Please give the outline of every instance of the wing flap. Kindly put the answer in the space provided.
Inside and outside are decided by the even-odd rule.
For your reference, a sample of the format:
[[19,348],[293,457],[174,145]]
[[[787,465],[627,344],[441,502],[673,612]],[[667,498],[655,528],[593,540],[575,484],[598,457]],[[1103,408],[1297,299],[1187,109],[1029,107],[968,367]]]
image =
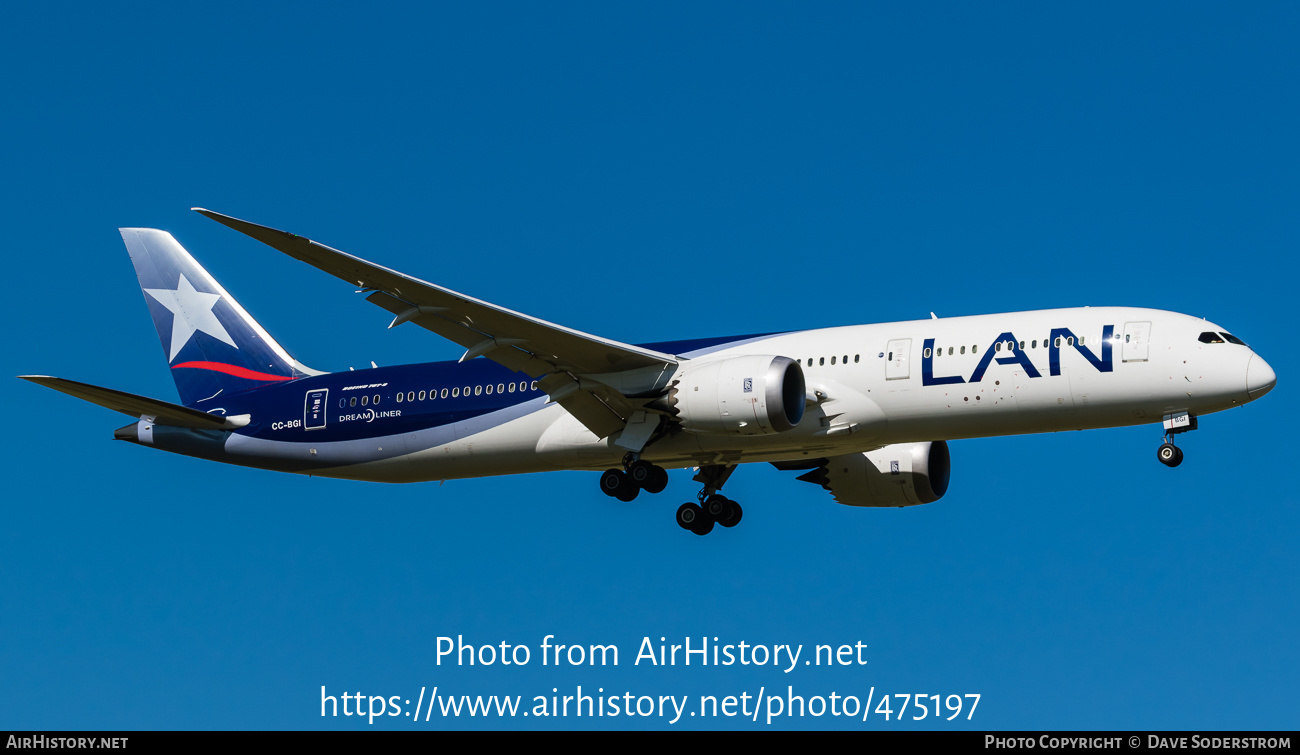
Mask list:
[[230,425],[226,418],[175,404],[103,387],[50,376],[27,375],[20,378],[136,418],[151,417],[155,424],[200,429],[228,429]]
[[[465,348],[468,355],[471,350],[482,348],[485,342],[496,342],[497,346],[474,355],[482,355],[507,367],[535,378],[556,370],[558,359],[554,357],[549,361],[523,349],[528,347],[524,339],[497,338],[492,334],[476,328],[472,322],[444,315],[441,307],[421,306],[380,291],[367,296],[367,300],[394,314],[396,323],[410,321]],[[510,341],[504,345],[499,341]]]

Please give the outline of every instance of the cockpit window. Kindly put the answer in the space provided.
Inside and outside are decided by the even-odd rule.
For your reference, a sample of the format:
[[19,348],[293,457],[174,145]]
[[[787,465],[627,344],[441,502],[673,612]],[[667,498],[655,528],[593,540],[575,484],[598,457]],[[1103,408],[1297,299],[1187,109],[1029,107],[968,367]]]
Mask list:
[[1223,343],[1224,339],[1214,332],[1202,332],[1198,339],[1200,342],[1209,344],[1212,343]]
[[1242,340],[1232,335],[1227,333],[1221,332],[1220,334],[1230,343],[1237,345],[1246,345]]

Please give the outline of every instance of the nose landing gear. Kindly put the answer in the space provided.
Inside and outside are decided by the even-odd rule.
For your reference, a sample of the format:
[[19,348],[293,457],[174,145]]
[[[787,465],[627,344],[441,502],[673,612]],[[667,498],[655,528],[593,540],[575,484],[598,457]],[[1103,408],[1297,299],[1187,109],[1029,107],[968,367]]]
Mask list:
[[1158,458],[1160,462],[1170,467],[1177,467],[1183,461],[1183,451],[1175,446],[1172,441],[1172,436],[1166,436],[1166,441],[1158,448]]
[[1164,416],[1164,427],[1165,433],[1162,444],[1159,448],[1157,453],[1159,462],[1172,468],[1180,465],[1183,460],[1183,451],[1174,445],[1174,438],[1177,434],[1197,429],[1197,418],[1184,411]]

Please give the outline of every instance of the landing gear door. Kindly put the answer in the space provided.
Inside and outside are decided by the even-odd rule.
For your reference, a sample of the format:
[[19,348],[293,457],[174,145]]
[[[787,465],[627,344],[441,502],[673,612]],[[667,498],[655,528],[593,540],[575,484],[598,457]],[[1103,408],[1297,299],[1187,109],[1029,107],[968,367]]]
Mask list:
[[319,389],[306,392],[304,411],[304,430],[323,429],[326,425],[326,409],[328,397],[328,389]]
[[1131,322],[1125,324],[1123,340],[1122,357],[1122,362],[1148,362],[1151,322]]
[[892,380],[908,379],[910,375],[910,351],[911,339],[897,339],[888,342],[886,354],[887,361],[886,366],[886,380]]

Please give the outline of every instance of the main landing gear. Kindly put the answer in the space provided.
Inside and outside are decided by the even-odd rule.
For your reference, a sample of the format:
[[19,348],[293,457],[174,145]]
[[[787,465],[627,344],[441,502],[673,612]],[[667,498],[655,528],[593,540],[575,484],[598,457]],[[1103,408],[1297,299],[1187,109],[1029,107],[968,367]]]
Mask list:
[[625,470],[610,469],[603,473],[600,480],[600,487],[605,494],[625,502],[629,502],[635,499],[641,490],[654,494],[662,492],[668,482],[667,472],[662,468],[642,459],[634,459],[629,457],[625,462]]
[[701,493],[699,504],[687,502],[678,507],[676,519],[679,526],[702,536],[710,533],[716,524],[726,527],[732,527],[739,523],[743,515],[743,510],[740,504],[719,494],[704,497]]
[[711,465],[702,467],[694,479],[703,483],[703,488],[697,495],[698,503],[684,503],[677,509],[676,520],[679,526],[701,536],[709,534],[716,524],[729,528],[739,523],[743,515],[741,505],[717,492],[736,467],[732,466]]
[[[677,509],[676,520],[679,526],[702,536],[712,531],[715,525],[732,527],[739,523],[743,515],[741,506],[718,492],[735,468],[734,466],[710,465],[701,467],[694,480],[704,484],[697,496],[698,503],[684,503]],[[667,471],[630,453],[624,460],[624,469],[609,469],[600,476],[600,487],[605,494],[625,502],[633,501],[641,490],[654,494],[664,491],[668,481]]]

